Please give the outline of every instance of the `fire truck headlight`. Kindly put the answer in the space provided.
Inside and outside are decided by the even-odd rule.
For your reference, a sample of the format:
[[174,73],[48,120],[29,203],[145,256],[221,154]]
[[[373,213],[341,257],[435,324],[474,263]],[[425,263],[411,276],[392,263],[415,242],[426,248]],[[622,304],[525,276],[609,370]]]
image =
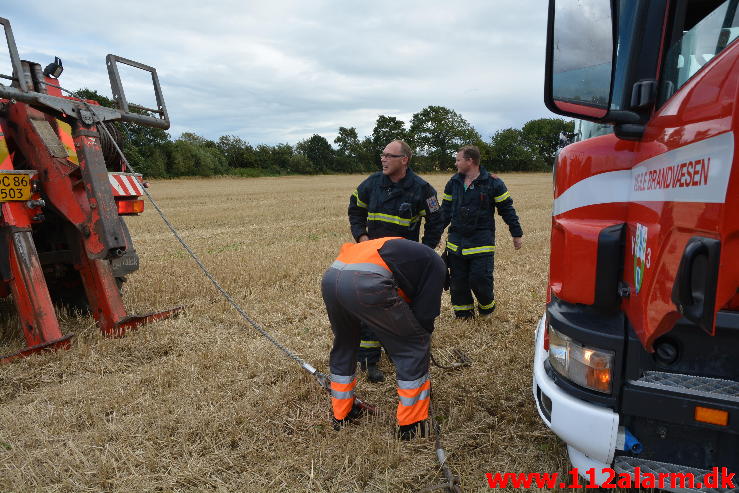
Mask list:
[[555,371],[576,384],[603,393],[611,393],[611,386],[614,351],[598,349],[581,345],[569,337],[556,330],[550,324],[549,329],[549,361]]

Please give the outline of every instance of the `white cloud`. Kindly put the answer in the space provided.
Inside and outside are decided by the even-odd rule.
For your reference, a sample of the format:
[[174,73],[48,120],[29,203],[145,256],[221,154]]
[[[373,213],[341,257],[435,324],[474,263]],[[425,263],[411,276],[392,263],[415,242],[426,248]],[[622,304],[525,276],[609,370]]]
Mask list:
[[379,114],[387,114],[408,122],[411,115],[428,105],[444,105],[460,113],[485,137],[502,128],[519,126],[531,119],[549,115],[542,102],[546,7],[542,0],[462,0],[454,3],[413,0],[402,2],[348,0],[344,2],[281,0],[255,2],[170,0],[87,3],[77,0],[44,1],[30,0],[5,8],[3,15],[11,20],[21,56],[45,65],[54,55],[62,57],[66,70],[60,82],[70,89],[88,87],[110,95],[103,58],[110,52],[157,67],[172,124],[173,136],[187,130],[211,138],[232,133],[254,144],[294,143],[317,132],[332,141],[339,126],[356,126],[360,135],[369,135]]

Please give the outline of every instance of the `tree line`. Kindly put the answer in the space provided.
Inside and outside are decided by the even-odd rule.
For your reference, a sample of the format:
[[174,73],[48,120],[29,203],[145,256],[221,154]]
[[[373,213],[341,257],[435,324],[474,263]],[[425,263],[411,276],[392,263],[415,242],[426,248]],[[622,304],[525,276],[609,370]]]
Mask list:
[[[519,129],[509,128],[497,132],[487,141],[457,112],[442,106],[428,106],[412,116],[408,123],[391,116],[379,115],[371,135],[360,138],[355,127],[340,127],[332,144],[323,136],[316,134],[295,144],[253,145],[237,136],[225,135],[214,141],[187,131],[174,141],[166,131],[129,123],[115,123],[123,139],[123,150],[134,169],[150,178],[227,175],[252,176],[295,174],[355,173],[377,171],[380,166],[380,154],[389,141],[400,139],[407,141],[415,151],[410,165],[418,172],[454,171],[454,152],[463,145],[474,144],[480,148],[482,165],[495,172],[514,171],[551,171],[556,151],[560,146],[560,134],[574,131],[574,122],[556,118],[543,118],[529,121]],[[115,107],[113,101],[85,88],[77,93],[83,98],[94,100],[105,106]]]

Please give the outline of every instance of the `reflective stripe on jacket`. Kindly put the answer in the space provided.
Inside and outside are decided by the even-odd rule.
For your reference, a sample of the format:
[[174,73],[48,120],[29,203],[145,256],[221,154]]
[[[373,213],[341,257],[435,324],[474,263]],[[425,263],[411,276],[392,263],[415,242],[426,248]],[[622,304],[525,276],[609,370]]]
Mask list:
[[[392,275],[392,271],[379,254],[379,250],[387,241],[395,239],[403,239],[396,237],[387,237],[356,243],[347,243],[343,244],[340,250],[339,255],[332,265],[332,267],[342,270],[348,269]],[[398,289],[399,296],[409,303],[411,299],[400,289]]]
[[442,199],[443,226],[450,225],[446,250],[462,256],[489,255],[495,252],[495,225],[494,214],[496,210],[506,223],[512,236],[519,237],[523,234],[510,194],[502,180],[481,167],[479,176],[465,190],[464,175],[457,173],[446,184]]
[[365,233],[371,239],[386,237],[400,237],[414,241],[419,241],[421,219],[426,218],[422,243],[434,249],[438,245],[443,231],[440,205],[434,188],[408,168],[405,177],[396,183],[380,172],[376,172],[363,181],[351,195],[349,201],[348,214],[352,235],[356,240]]

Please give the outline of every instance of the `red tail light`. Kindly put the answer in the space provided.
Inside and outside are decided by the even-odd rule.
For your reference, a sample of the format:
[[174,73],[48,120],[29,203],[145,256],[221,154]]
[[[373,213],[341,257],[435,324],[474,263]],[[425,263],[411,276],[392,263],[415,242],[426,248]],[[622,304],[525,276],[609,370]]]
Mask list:
[[144,210],[144,200],[137,199],[129,200],[117,200],[118,211],[119,215],[141,214]]

